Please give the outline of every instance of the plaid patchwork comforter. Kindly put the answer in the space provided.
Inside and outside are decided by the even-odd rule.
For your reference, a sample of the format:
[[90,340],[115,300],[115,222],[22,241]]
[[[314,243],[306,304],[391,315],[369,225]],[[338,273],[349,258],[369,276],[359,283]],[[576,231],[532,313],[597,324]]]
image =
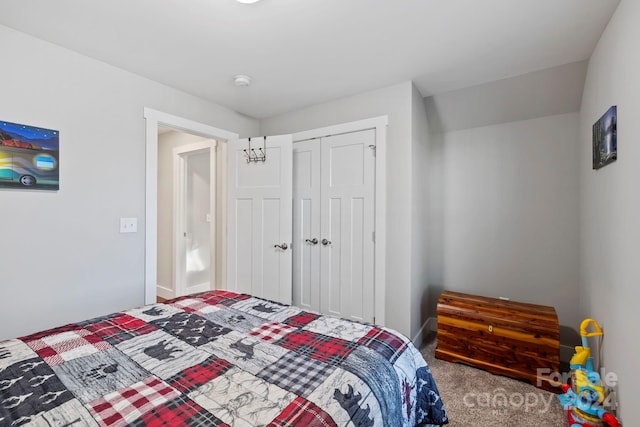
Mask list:
[[34,334],[17,339],[0,342],[0,426],[294,426],[390,426],[439,425],[448,423],[446,414],[427,364],[409,340],[386,328],[323,316],[247,295],[223,291],[213,291],[193,296],[188,296]]

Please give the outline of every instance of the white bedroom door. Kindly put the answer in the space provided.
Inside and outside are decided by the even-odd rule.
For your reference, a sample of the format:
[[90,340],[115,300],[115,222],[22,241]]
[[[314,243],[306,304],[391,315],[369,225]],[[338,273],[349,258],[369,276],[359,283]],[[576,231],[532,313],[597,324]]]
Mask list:
[[293,273],[294,303],[303,308],[354,320],[373,322],[374,318],[374,268],[375,172],[375,153],[376,135],[374,129],[342,134],[294,143],[294,266]]
[[[236,140],[228,142],[228,228],[227,287],[231,290],[250,294],[287,304],[292,303],[292,249],[292,135],[275,136]],[[259,160],[264,153],[265,161]]]

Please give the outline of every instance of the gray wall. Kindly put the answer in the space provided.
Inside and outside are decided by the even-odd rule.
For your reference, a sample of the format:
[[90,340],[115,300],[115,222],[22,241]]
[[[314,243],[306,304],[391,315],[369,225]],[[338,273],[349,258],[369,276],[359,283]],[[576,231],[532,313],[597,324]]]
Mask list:
[[497,124],[501,124],[579,111],[581,102],[588,61],[585,60],[542,70],[449,92],[438,94],[426,99],[431,132],[439,133]]
[[[1,264],[0,339],[7,338],[144,304],[145,123],[142,108],[148,107],[246,135],[258,134],[258,122],[219,106],[123,71],[7,28],[0,25],[0,34],[6,66],[0,67],[0,79],[3,83],[0,119],[60,130],[60,188],[59,192],[0,191],[0,223],[2,227]],[[119,217],[138,217],[139,231],[135,234],[119,234]]]
[[422,340],[423,330],[429,317],[429,310],[431,299],[437,299],[437,295],[430,295],[428,286],[429,246],[430,237],[428,233],[429,227],[429,151],[430,137],[425,100],[414,85],[412,95],[411,127],[412,131],[411,150],[411,209],[411,297],[409,303],[411,310],[410,319],[411,337],[418,345]]
[[401,84],[319,105],[313,106],[293,112],[261,121],[261,133],[266,135],[292,133],[384,115],[388,115],[387,150],[387,220],[386,299],[386,324],[408,336],[412,333],[412,313],[407,309],[411,296],[411,228],[412,212],[411,207],[412,185],[411,166],[412,136],[411,118],[412,100],[412,82],[406,82]]
[[[588,61],[581,61],[433,96],[425,99],[430,132],[429,195],[430,201],[428,313],[435,318],[437,298],[443,289],[456,289],[488,296],[500,296],[554,306],[557,310],[561,327],[561,358],[568,361],[579,338],[576,331],[580,320],[576,296],[579,290],[579,227],[578,118]],[[558,242],[557,248],[549,249]]]
[[[640,292],[640,120],[640,55],[637,42],[640,38],[640,1],[622,1],[599,42],[590,61],[583,99],[580,122],[581,234],[581,286],[580,299],[583,316],[594,317],[602,326],[605,332],[603,362],[606,371],[616,373],[619,379],[619,395],[624,425],[636,425],[640,419],[637,385],[640,381],[640,375],[637,364],[640,345],[637,320],[632,315],[637,312]],[[591,169],[592,161],[591,129],[594,122],[612,105],[618,106],[618,161],[596,171]]]
[[560,324],[576,328],[580,320],[577,306],[579,249],[578,113],[573,113],[444,133],[433,137],[431,155],[430,264],[430,293],[435,294],[446,289],[494,297],[502,296],[521,301],[554,306],[558,313]]

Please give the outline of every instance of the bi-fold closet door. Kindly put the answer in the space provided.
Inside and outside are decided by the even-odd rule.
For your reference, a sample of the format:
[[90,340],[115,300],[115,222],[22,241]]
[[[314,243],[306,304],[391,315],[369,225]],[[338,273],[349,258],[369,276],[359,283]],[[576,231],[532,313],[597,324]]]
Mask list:
[[241,292],[287,304],[292,303],[292,252],[291,248],[292,236],[292,135],[280,135],[260,138],[236,140],[228,142],[227,199],[227,288],[234,291]]
[[374,322],[374,285],[375,156],[376,131],[372,129],[318,138],[294,143],[293,150],[293,303],[299,307],[354,320]]

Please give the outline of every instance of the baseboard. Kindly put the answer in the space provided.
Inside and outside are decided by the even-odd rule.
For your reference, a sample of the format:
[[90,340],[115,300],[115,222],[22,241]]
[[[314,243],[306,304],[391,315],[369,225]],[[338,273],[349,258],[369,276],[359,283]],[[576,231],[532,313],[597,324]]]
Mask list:
[[208,282],[203,282],[197,285],[191,286],[188,289],[188,294],[191,294],[203,292],[207,291],[211,289],[211,282],[207,281]]
[[175,297],[175,293],[173,289],[161,285],[157,285],[157,296],[162,298],[165,299],[171,299]]
[[[158,284],[157,287],[157,296],[166,299],[171,299],[176,297],[175,291],[171,288]],[[207,291],[211,289],[211,283],[207,281],[194,286],[189,287],[189,294],[198,293]]]
[[416,348],[420,348],[424,340],[425,335],[431,332],[437,331],[437,318],[431,317],[424,322],[422,326],[418,331],[412,338],[413,343]]

